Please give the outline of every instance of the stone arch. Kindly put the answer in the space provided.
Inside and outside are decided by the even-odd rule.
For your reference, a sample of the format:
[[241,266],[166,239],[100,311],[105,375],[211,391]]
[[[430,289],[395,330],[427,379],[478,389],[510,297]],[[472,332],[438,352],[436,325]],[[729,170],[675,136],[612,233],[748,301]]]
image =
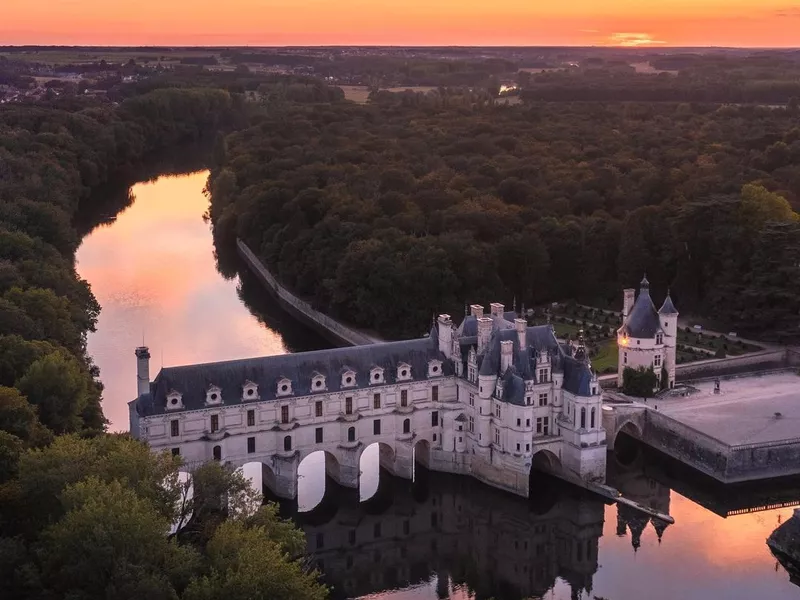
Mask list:
[[413,455],[414,467],[415,474],[417,464],[421,465],[427,469],[430,469],[431,445],[429,441],[425,439],[420,439],[413,445]]
[[374,442],[363,448],[359,456],[359,483],[360,497],[362,501],[372,497],[377,491],[384,471],[394,475],[396,455],[395,448],[386,442]]
[[623,467],[632,467],[640,457],[640,449],[638,443],[642,438],[642,432],[638,424],[630,420],[626,420],[618,429],[614,437],[613,443],[610,447],[618,464]]
[[302,512],[311,510],[320,504],[328,491],[328,482],[332,481],[338,484],[341,479],[341,466],[339,460],[332,452],[325,450],[317,450],[300,455],[297,465],[297,476],[298,480],[297,493],[298,509]]
[[252,461],[244,464],[239,468],[243,475],[249,479],[256,490],[261,493],[265,499],[270,495],[277,493],[277,477],[275,472],[271,466],[260,461]]
[[213,460],[217,461],[221,461],[222,459],[222,450],[221,445],[215,445],[212,450],[212,454]]
[[559,457],[551,451],[546,449],[543,449],[538,451],[533,455],[531,463],[531,471],[537,470],[541,471],[552,472],[561,470],[562,466]]

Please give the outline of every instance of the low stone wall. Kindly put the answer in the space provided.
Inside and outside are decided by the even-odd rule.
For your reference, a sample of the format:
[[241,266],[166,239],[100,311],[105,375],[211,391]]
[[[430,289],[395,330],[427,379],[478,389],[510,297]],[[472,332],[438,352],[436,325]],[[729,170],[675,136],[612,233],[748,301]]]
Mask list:
[[243,241],[237,238],[237,247],[239,254],[247,265],[283,307],[301,320],[325,335],[333,338],[337,341],[349,345],[364,345],[383,342],[381,339],[356,330],[316,310],[307,302],[299,298],[279,283]]
[[732,447],[726,472],[726,478],[728,482],[747,481],[758,479],[765,479],[791,475],[796,475],[800,469],[800,438],[785,440],[771,443],[736,446]]
[[697,361],[676,366],[676,379],[681,382],[714,376],[733,375],[748,372],[770,369],[781,368],[789,365],[788,358],[789,351],[780,349],[764,351],[735,357]]
[[646,410],[646,424],[643,438],[647,444],[688,465],[719,480],[723,481],[727,479],[728,462],[730,447],[715,439],[693,428],[679,422],[654,410]]

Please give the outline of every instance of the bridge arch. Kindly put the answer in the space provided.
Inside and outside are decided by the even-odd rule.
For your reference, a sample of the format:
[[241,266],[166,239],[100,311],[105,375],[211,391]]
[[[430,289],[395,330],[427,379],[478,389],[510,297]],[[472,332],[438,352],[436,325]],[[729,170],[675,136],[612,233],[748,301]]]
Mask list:
[[632,467],[640,457],[641,453],[639,442],[642,438],[642,432],[640,426],[632,420],[626,420],[619,428],[614,437],[612,448],[615,459],[618,464],[623,467]]
[[255,490],[262,494],[265,499],[273,495],[278,491],[276,474],[269,464],[264,463],[260,461],[252,461],[244,464],[239,469],[246,478],[250,479],[251,483]]
[[531,463],[531,473],[535,470],[550,472],[557,471],[562,468],[561,460],[556,454],[546,448],[538,451],[533,455]]
[[328,490],[328,483],[332,481],[338,484],[342,478],[342,471],[340,461],[334,453],[328,450],[316,450],[298,456],[297,471],[297,495],[298,511],[303,512],[311,510],[321,503]]

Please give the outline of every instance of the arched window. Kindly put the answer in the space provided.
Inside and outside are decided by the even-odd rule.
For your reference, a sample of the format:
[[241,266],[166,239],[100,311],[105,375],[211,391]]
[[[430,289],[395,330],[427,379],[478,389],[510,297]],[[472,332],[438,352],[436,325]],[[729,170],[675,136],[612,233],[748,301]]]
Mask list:
[[410,419],[405,419],[403,422],[403,433],[406,434],[410,433]]
[[347,436],[348,442],[354,442],[355,440],[355,427],[350,427],[349,429],[348,427],[348,432]]
[[593,430],[595,428],[596,416],[596,408],[593,407],[591,410],[590,421],[590,426]]
[[292,440],[291,436],[285,436],[284,439],[284,451],[290,451],[292,448]]
[[585,430],[586,426],[586,409],[585,407],[581,407],[580,416],[580,428]]
[[213,449],[213,459],[217,461],[221,460],[221,447],[219,446],[214,446]]

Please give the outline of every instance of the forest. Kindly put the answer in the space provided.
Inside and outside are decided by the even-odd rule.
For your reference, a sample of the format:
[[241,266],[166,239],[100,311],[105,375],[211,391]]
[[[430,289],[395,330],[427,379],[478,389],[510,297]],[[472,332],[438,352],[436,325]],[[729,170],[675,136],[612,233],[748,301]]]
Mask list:
[[101,409],[102,384],[86,348],[86,333],[93,331],[100,309],[87,283],[76,275],[73,256],[80,240],[79,214],[105,210],[101,199],[91,193],[113,178],[123,180],[149,157],[186,143],[201,141],[238,126],[248,110],[241,96],[211,88],[162,88],[129,96],[117,105],[74,97],[0,106],[0,573],[0,598],[135,599],[285,598],[301,600],[322,600],[328,592],[302,558],[306,544],[302,533],[278,517],[275,506],[264,506],[244,477],[215,464],[195,470],[188,479],[179,476],[180,459],[151,453],[150,448],[126,435],[105,433],[106,422]]
[[367,107],[343,103],[277,107],[260,115],[254,127],[230,134],[219,153],[225,164],[213,170],[211,216],[221,254],[240,236],[286,284],[327,312],[390,337],[418,336],[428,328],[433,314],[445,311],[459,316],[466,303],[500,301],[530,306],[570,299],[602,306],[618,305],[621,288],[636,285],[646,270],[658,302],[670,287],[683,314],[705,315],[744,334],[786,341],[800,339],[800,114],[796,109],[667,102],[528,102],[519,106],[499,106],[483,92],[443,90],[425,93],[375,93]]

